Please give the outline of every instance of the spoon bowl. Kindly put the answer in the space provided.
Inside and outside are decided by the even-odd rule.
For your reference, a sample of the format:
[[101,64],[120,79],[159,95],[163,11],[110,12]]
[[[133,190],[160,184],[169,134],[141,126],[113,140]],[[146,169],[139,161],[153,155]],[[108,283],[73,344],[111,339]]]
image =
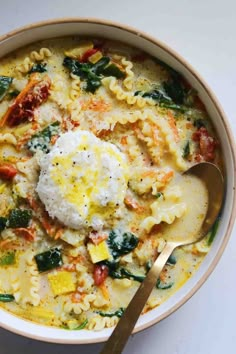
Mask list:
[[[161,253],[157,258],[150,270],[129,304],[120,320],[101,352],[101,354],[117,354],[121,353],[140,315],[157,280],[167,261],[174,249],[180,246],[194,243],[201,240],[208,232],[214,224],[222,206],[224,195],[224,182],[223,177],[218,167],[211,163],[203,162],[190,167],[183,175],[183,177],[196,178],[203,183],[201,188],[206,188],[208,202],[205,213],[196,225],[191,230],[187,235],[179,234],[174,237],[173,236],[168,239]],[[201,192],[196,189],[195,193]],[[202,203],[207,203],[203,199]]]

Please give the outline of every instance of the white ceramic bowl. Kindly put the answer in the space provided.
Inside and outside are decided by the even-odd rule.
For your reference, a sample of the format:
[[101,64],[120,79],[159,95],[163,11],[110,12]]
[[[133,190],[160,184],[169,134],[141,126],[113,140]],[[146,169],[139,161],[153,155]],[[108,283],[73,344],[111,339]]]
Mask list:
[[[213,118],[213,123],[220,137],[225,165],[226,185],[226,191],[225,202],[218,232],[210,251],[204,260],[197,272],[176,293],[160,306],[141,316],[135,328],[134,333],[142,330],[158,322],[169,315],[187,301],[200,287],[206,280],[215,267],[221,256],[228,241],[235,217],[235,169],[236,163],[234,143],[227,120],[216,98],[204,81],[188,63],[176,53],[164,44],[153,38],[137,30],[120,24],[91,18],[66,18],[38,23],[24,27],[0,37],[0,52],[2,56],[18,48],[39,40],[56,37],[75,35],[99,36],[122,41],[137,47],[158,58],[166,63],[181,73],[187,80],[198,92],[201,99],[204,103],[210,116]],[[80,331],[69,331],[47,327],[24,320],[0,309],[0,326],[18,334],[33,338],[50,342],[61,343],[92,343],[105,341],[111,333],[113,329],[105,329],[99,332],[88,331],[84,330]]]

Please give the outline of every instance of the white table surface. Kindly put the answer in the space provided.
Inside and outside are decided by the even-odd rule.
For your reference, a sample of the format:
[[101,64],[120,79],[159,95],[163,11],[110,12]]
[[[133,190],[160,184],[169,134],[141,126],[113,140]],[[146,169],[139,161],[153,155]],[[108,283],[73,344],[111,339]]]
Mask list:
[[[0,0],[0,35],[25,24],[50,18],[70,16],[93,17],[104,18],[117,21],[134,26],[164,41],[188,60],[201,74],[209,84],[219,99],[228,117],[235,136],[236,132],[236,6],[235,0],[168,0],[111,0],[107,1],[87,0]],[[206,283],[182,308],[160,323],[147,330],[132,337],[129,341],[124,354],[210,354],[235,353],[236,278],[235,274],[236,254],[236,228],[234,228],[230,241],[217,267]],[[79,354],[98,353],[102,346],[101,344],[94,345],[72,346],[48,344],[21,337],[0,329],[0,354],[40,354],[44,353],[57,354]]]

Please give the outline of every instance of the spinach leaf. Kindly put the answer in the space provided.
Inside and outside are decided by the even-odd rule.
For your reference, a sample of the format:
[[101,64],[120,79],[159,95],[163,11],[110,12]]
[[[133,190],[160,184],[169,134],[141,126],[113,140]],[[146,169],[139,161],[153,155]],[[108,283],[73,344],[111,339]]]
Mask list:
[[137,90],[134,94],[134,96],[140,95],[143,97],[151,98],[152,99],[156,101],[160,107],[174,110],[178,111],[182,113],[185,113],[190,108],[183,106],[185,105],[180,105],[173,102],[171,98],[166,94],[164,90],[158,89],[160,90],[154,90],[146,92],[138,91]]
[[116,316],[120,318],[120,316],[121,318],[125,310],[124,308],[120,308],[120,309],[116,311],[111,313],[107,313],[100,311],[96,311],[96,314],[97,312],[100,316],[105,317],[111,317]]
[[0,102],[3,99],[7,92],[13,80],[13,78],[12,77],[4,76],[0,76]]
[[59,122],[55,122],[45,128],[41,131],[34,135],[32,137],[28,142],[26,146],[30,151],[34,153],[40,150],[46,153],[50,152],[51,139],[53,136],[58,135],[59,131],[60,124]]
[[96,77],[96,75],[93,76],[90,74],[87,80],[87,82],[85,90],[88,92],[95,93],[96,89],[100,87],[101,86],[101,82],[100,78]]
[[107,76],[114,76],[118,78],[124,77],[126,75],[114,64],[108,65],[111,58],[103,56],[98,62],[94,63],[82,63],[75,59],[67,57],[64,58],[63,65],[68,68],[70,72],[80,77],[81,79],[86,81],[85,90],[89,92],[94,93],[101,85],[101,81],[102,77]]
[[0,232],[4,230],[6,226],[7,220],[7,218],[5,217],[0,217]]
[[143,93],[142,97],[144,97],[151,98],[159,103],[170,103],[172,102],[171,98],[167,96],[165,92],[161,90],[154,90],[147,92]]
[[121,276],[123,276],[123,278],[127,278],[135,281],[141,282],[145,279],[145,275],[136,275],[131,273],[131,272],[124,268],[121,268],[120,271]]
[[103,57],[98,61],[94,64],[90,64],[92,65],[92,72],[93,72],[97,75],[103,74],[105,68],[106,68],[110,61],[110,59],[111,58],[103,56],[105,57]]
[[62,257],[61,250],[57,248],[53,248],[45,252],[35,255],[35,259],[38,269],[39,272],[43,272],[62,266],[63,262]]
[[29,226],[29,223],[32,217],[32,211],[28,209],[12,209],[10,213],[7,220],[6,225],[7,227],[12,228],[25,228]]
[[109,65],[103,69],[102,74],[105,76],[113,76],[119,79],[125,77],[125,73],[118,68],[115,64],[111,64]]
[[137,246],[138,242],[138,238],[133,234],[129,232],[123,234],[123,235],[118,231],[116,231],[112,230],[109,235],[107,242],[110,249],[113,257],[116,258],[126,254],[130,252]]
[[46,67],[46,63],[36,63],[38,64],[34,64],[30,70],[29,73],[32,73],[37,72],[42,73],[47,71]]
[[11,302],[15,300],[14,296],[10,294],[0,294],[0,302]]
[[6,266],[11,265],[15,263],[15,252],[10,252],[0,258],[0,266]]
[[[128,279],[136,281],[142,283],[144,280],[146,276],[147,275],[137,275],[132,273],[128,270],[124,268],[111,268],[110,270],[108,263],[106,262],[107,267],[108,265],[109,271],[109,276],[110,276],[115,279]],[[156,285],[157,288],[163,290],[168,289],[172,287],[174,283],[172,282],[167,284],[160,281],[160,279],[158,279]],[[146,270],[149,271],[151,269],[152,263],[153,262],[147,262],[146,266]]]
[[168,80],[163,83],[163,87],[168,96],[170,97],[173,102],[180,105],[184,103],[185,95],[185,89],[181,81],[181,76],[178,72],[174,71],[173,70],[170,74],[170,78]]
[[97,88],[101,86],[101,78],[97,75],[96,71],[101,69],[104,65],[104,61],[100,62],[103,58],[100,59],[96,64],[88,63],[81,63],[77,60],[69,58],[70,57],[65,57],[63,63],[63,65],[69,69],[69,71],[75,75],[79,76],[81,79],[86,80],[86,91],[94,93],[95,92]]
[[172,103],[168,103],[162,102],[158,105],[161,107],[174,110],[177,111],[181,112],[179,113],[184,113],[188,111],[188,108],[182,105],[183,106]]
[[187,158],[189,156],[190,152],[190,144],[189,140],[188,140],[183,149],[183,152],[182,156],[183,158]]
[[164,283],[160,281],[162,280],[158,279],[156,286],[156,288],[163,290],[164,290],[168,289],[172,287],[174,283],[172,282],[168,283]]

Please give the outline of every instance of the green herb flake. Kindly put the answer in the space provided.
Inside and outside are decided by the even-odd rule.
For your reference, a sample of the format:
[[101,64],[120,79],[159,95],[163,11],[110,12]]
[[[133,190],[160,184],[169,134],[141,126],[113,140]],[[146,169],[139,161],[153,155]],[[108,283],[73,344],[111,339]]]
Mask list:
[[7,266],[15,264],[15,252],[10,252],[0,258],[0,266]]
[[11,302],[15,300],[14,296],[10,294],[0,294],[0,302]]
[[157,192],[157,194],[155,196],[158,200],[159,198],[164,196],[165,195],[161,192]]
[[0,76],[0,102],[3,99],[7,92],[13,80],[13,78],[12,77],[4,76]]

